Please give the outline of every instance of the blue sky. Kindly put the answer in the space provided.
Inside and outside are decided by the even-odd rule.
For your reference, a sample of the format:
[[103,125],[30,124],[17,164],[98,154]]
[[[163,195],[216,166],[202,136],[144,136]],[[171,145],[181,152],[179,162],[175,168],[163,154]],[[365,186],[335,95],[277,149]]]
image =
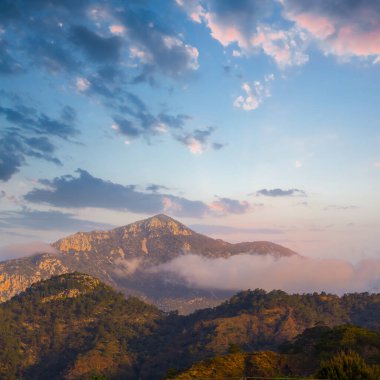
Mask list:
[[162,212],[174,217],[202,232],[231,241],[266,240],[277,242],[312,257],[347,257],[353,260],[379,256],[380,114],[380,5],[378,1],[223,0],[123,1],[53,0],[23,1],[3,0],[0,5],[0,235],[2,245],[39,240],[48,242],[73,232],[118,226]]

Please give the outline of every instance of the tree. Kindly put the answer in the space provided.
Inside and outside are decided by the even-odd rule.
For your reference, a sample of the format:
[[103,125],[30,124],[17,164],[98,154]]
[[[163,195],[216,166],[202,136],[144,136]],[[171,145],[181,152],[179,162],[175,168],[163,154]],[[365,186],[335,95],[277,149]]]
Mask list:
[[377,368],[369,366],[360,355],[352,351],[340,352],[331,359],[327,361],[323,361],[319,370],[316,375],[317,378],[325,379],[338,380],[380,380],[380,373]]

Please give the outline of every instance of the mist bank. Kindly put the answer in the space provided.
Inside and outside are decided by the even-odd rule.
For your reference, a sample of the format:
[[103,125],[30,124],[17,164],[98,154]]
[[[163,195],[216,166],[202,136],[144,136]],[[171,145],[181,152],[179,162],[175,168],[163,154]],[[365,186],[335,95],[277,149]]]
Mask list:
[[258,256],[247,254],[237,255],[226,258],[211,259],[202,257],[198,255],[189,254],[178,257],[169,262],[150,268],[151,272],[174,274],[182,279],[188,286],[197,288],[206,289],[231,290],[236,291],[248,289],[262,288],[268,291],[275,289],[280,289],[290,293],[322,292],[323,291],[340,295],[349,292],[380,292],[380,259],[373,259],[363,260],[355,264],[345,260],[327,259],[318,260],[304,257],[291,257],[278,259],[268,256]]
[[2,246],[0,248],[0,261],[2,261],[21,258],[25,257],[32,256],[39,253],[47,253],[56,254],[59,252],[55,248],[48,244],[40,241],[33,242],[22,244],[14,244]]

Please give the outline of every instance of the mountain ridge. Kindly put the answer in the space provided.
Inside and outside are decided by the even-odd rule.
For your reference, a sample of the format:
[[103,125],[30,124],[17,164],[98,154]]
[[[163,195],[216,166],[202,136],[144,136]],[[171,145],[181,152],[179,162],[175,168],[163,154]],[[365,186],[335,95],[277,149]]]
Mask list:
[[126,294],[134,295],[154,304],[165,310],[178,310],[182,313],[209,306],[214,306],[233,294],[233,292],[201,290],[189,287],[184,281],[172,274],[151,273],[147,269],[170,261],[186,254],[199,255],[208,259],[225,258],[240,254],[269,255],[276,258],[293,256],[299,254],[287,248],[270,242],[246,242],[233,244],[197,233],[178,221],[164,214],[159,214],[152,217],[106,231],[79,232],[60,239],[50,245],[56,249],[57,253],[42,253],[35,256],[0,262],[0,301],[4,301],[23,290],[34,282],[59,274],[76,271],[87,273],[96,277]]

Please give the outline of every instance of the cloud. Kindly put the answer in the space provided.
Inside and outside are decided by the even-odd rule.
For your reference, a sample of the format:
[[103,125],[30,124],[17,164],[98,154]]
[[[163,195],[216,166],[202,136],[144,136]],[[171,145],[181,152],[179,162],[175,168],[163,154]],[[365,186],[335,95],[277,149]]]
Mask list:
[[296,196],[306,196],[306,195],[305,191],[298,189],[291,189],[285,190],[278,188],[274,189],[262,189],[256,192],[256,195],[261,196],[277,197]]
[[86,78],[80,77],[76,79],[76,86],[77,90],[81,92],[85,91],[90,87],[90,83]]
[[126,29],[126,34],[130,48],[130,57],[137,60],[143,67],[144,74],[156,72],[175,78],[181,77],[187,73],[197,70],[199,66],[198,61],[199,52],[195,47],[185,43],[179,35],[170,30],[170,26],[162,24],[158,16],[151,11],[149,12],[142,8],[131,5],[117,13],[116,17],[122,22]]
[[176,139],[187,147],[192,154],[198,155],[203,153],[209,149],[219,150],[223,148],[224,144],[219,143],[215,142],[211,144],[209,140],[213,132],[214,132],[215,128],[211,127],[202,130],[201,129],[197,129],[192,132],[181,134],[183,135],[177,135]]
[[122,45],[121,38],[116,36],[110,37],[103,37],[93,32],[86,27],[80,25],[78,26],[73,26],[71,31],[70,40],[82,49],[88,57],[89,59],[94,60],[98,62],[110,61],[114,62],[119,60],[121,46]]
[[357,209],[358,207],[359,206],[351,205],[329,205],[323,210],[343,210],[341,211]]
[[228,198],[218,198],[218,200],[213,202],[209,207],[217,213],[219,213],[223,215],[228,214],[244,214],[251,210],[251,206],[249,202],[245,201],[241,201]]
[[40,112],[40,113],[34,108],[26,106],[19,98],[14,104],[8,107],[0,106],[0,115],[6,120],[9,125],[12,125],[22,131],[29,131],[39,135],[42,134],[47,134],[66,139],[79,133],[75,127],[76,117],[76,112],[71,106],[65,106],[62,108],[60,118],[50,118],[47,114]]
[[62,212],[54,210],[44,211],[34,210],[24,207],[19,211],[6,211],[0,212],[0,227],[5,229],[14,228],[22,228],[34,230],[55,230],[75,232],[79,231],[90,231],[100,229],[105,229],[115,227],[114,225],[103,223],[94,222],[89,220],[78,219],[74,214]]
[[276,234],[283,234],[284,232],[283,230],[272,228],[248,228],[234,227],[223,225],[214,225],[196,224],[189,226],[194,230],[203,234],[210,235],[217,235],[240,234],[267,234],[271,235]]
[[139,267],[143,260],[142,258],[138,258],[126,259],[118,258],[120,259],[116,259],[114,263],[116,267],[114,270],[114,272],[117,276],[122,277],[128,277],[134,274],[139,268]]
[[281,69],[292,66],[301,66],[308,62],[309,57],[305,52],[308,42],[307,35],[297,28],[292,28],[288,30],[280,30],[267,25],[261,25],[257,27],[257,31],[251,42],[253,46],[261,48],[264,53],[274,59],[274,60]]
[[67,106],[63,107],[59,118],[52,118],[44,113],[38,112],[35,108],[29,107],[22,103],[22,99],[15,99],[11,105],[7,106],[0,105],[0,118],[3,117],[5,126],[0,133],[0,180],[7,181],[26,163],[28,158],[35,158],[53,163],[57,165],[61,165],[61,161],[55,156],[56,147],[52,138],[59,138],[65,140],[78,134],[76,127],[76,112],[71,107]]
[[129,139],[133,139],[143,137],[149,140],[156,135],[168,132],[171,134],[177,133],[185,128],[186,122],[192,119],[189,115],[183,114],[172,115],[166,112],[160,112],[159,114],[155,115],[151,112],[146,104],[138,97],[130,92],[124,93],[125,99],[119,106],[117,110],[121,113],[113,116],[114,123],[112,128]]
[[341,57],[361,57],[365,58],[370,57],[376,61],[380,56],[380,3],[376,0],[364,0],[348,1],[344,0],[328,1],[322,1],[314,0],[306,2],[302,2],[294,0],[282,0],[285,17],[295,22],[298,27],[302,28],[312,35],[320,44],[321,49],[326,53],[335,55]]
[[257,109],[260,106],[264,99],[270,96],[270,81],[274,80],[274,76],[275,75],[271,74],[267,76],[266,75],[263,82],[256,81],[251,85],[246,82],[242,84],[242,89],[245,93],[245,96],[241,95],[236,98],[233,104],[236,108],[240,108],[246,111],[249,111]]
[[208,215],[225,215],[231,213],[243,213],[249,211],[249,206],[247,202],[234,200],[226,198],[221,198],[216,202],[221,204],[219,209],[215,209],[214,204],[209,205],[200,200],[189,200],[185,198],[169,194],[159,193],[149,193],[138,191],[134,185],[126,186],[107,181],[94,177],[86,171],[79,169],[76,172],[80,175],[76,177],[69,175],[55,178],[51,181],[42,179],[39,183],[46,188],[35,188],[24,196],[25,200],[36,203],[47,204],[58,207],[73,208],[80,208],[91,207],[118,210],[126,210],[135,213],[151,214],[164,213],[168,213],[175,216],[198,217],[202,217]]
[[[29,67],[44,72],[55,75],[59,74],[69,78],[77,94],[85,95],[100,103],[113,121],[112,126],[117,132],[125,137],[128,144],[135,139],[144,138],[149,144],[164,133],[187,146],[194,152],[204,151],[206,147],[200,142],[198,130],[184,131],[191,117],[185,113],[173,114],[168,111],[153,112],[140,98],[133,94],[132,86],[145,82],[158,87],[158,81],[162,76],[177,80],[181,80],[199,69],[197,48],[186,42],[183,35],[162,21],[162,17],[147,2],[125,2],[117,6],[104,2],[80,0],[63,4],[59,1],[40,0],[38,4],[24,0],[15,3],[7,1],[2,3],[2,24],[4,32],[0,38],[0,73],[7,74],[21,72],[23,69],[13,57],[17,57],[23,64],[27,73]],[[51,130],[59,127],[41,113],[40,129]],[[219,149],[224,145],[218,142],[212,142],[208,145],[213,149]],[[16,160],[18,167],[26,163],[25,155],[21,155],[22,159]],[[11,31],[17,29],[17,42]],[[25,124],[30,115],[26,114],[23,121]],[[41,5],[46,6],[41,13]]]
[[21,258],[34,255],[40,253],[47,253],[56,254],[57,250],[50,245],[42,242],[34,241],[36,242],[30,242],[26,244],[15,244],[3,246],[0,247],[0,261],[3,261],[13,259]]
[[169,190],[169,188],[165,186],[156,184],[150,184],[144,189],[147,191],[156,193],[157,192],[161,191],[165,191]]
[[185,9],[192,20],[198,23],[203,22],[210,30],[211,36],[218,41],[225,47],[237,45],[239,50],[235,49],[231,52],[233,57],[239,57],[243,54],[247,55],[255,53],[260,50],[273,59],[281,69],[291,66],[300,66],[306,63],[309,58],[305,52],[308,43],[306,34],[296,27],[292,27],[287,29],[281,29],[274,27],[270,20],[275,10],[275,2],[271,0],[254,1],[248,0],[238,1],[230,0],[224,1],[209,0],[205,1],[177,1],[178,5]]
[[205,289],[230,290],[234,291],[258,288],[262,288],[266,290],[281,289],[290,293],[319,292],[323,291],[341,294],[348,292],[356,292],[371,291],[380,279],[380,260],[376,259],[362,261],[355,265],[343,260],[315,260],[302,257],[290,257],[277,259],[270,256],[259,256],[243,254],[224,258],[212,259],[189,254],[177,258],[171,261],[149,269],[154,272],[168,273],[174,273],[190,286]]

